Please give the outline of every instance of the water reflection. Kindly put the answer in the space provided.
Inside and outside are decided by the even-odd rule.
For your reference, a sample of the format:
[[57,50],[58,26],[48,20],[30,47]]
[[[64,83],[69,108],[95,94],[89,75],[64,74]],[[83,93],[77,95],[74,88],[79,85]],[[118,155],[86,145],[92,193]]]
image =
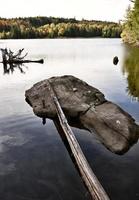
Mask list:
[[25,71],[25,69],[29,68],[23,64],[19,63],[18,64],[12,63],[3,63],[3,71],[4,75],[7,74],[13,74],[16,69],[17,69],[23,74],[27,73]]
[[125,47],[126,49],[125,53],[126,52],[123,65],[123,74],[126,75],[128,84],[127,91],[129,95],[133,97],[133,100],[135,100],[139,101],[139,48],[135,47],[129,47],[127,46]]
[[[47,39],[33,40],[2,40],[1,45],[4,49],[6,45],[15,51],[24,46],[30,53],[30,59],[38,59],[42,57],[47,58],[47,62],[44,63],[44,67],[40,65],[28,64],[28,70],[23,69],[26,73],[25,75],[21,74],[16,67],[13,75],[3,75],[3,69],[2,64],[0,70],[0,92],[1,96],[0,101],[0,136],[2,137],[0,141],[0,200],[53,200],[75,200],[79,199],[81,200],[90,199],[85,196],[86,191],[76,170],[73,165],[70,158],[52,121],[46,118],[46,126],[42,126],[39,118],[33,116],[32,110],[24,100],[24,91],[40,80],[46,79],[52,76],[70,74],[77,76],[86,81],[90,84],[100,89],[106,95],[107,99],[119,104],[123,108],[131,114],[139,121],[138,102],[132,103],[125,92],[126,83],[121,74],[121,62],[123,59],[123,45],[119,39],[64,39],[57,40]],[[135,145],[125,155],[121,156],[113,154],[97,141],[95,136],[84,130],[72,128],[92,168],[110,196],[112,200],[139,200],[139,143]],[[118,67],[112,67],[112,58],[117,55],[119,59]]]

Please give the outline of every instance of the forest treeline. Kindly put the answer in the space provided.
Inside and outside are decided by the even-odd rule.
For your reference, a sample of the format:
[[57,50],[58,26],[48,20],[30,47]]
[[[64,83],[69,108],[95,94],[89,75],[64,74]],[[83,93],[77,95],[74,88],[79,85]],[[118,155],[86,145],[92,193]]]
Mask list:
[[131,0],[131,1],[133,4],[133,6],[128,8],[127,11],[126,19],[123,25],[123,31],[121,35],[124,42],[130,44],[139,46],[139,0]]
[[27,18],[16,18],[10,19],[0,18],[0,39],[6,39],[37,38],[64,38],[62,37],[68,38],[83,37],[87,38],[92,37],[117,38],[120,37],[121,31],[122,33],[122,28],[120,24],[112,22],[99,21],[89,20],[77,20],[74,18],[68,19],[64,18],[46,17],[29,17]]

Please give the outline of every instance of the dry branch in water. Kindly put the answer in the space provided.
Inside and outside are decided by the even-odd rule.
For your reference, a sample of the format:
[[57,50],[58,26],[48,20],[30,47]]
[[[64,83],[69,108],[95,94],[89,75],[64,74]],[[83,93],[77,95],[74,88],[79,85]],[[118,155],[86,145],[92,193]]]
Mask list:
[[11,63],[27,63],[32,62],[43,63],[44,61],[43,59],[37,60],[33,61],[35,60],[24,60],[24,58],[29,54],[27,53],[26,53],[23,55],[24,48],[20,49],[19,49],[17,53],[15,53],[10,49],[5,48],[5,49],[2,48],[0,49],[2,53],[2,63],[6,64]]

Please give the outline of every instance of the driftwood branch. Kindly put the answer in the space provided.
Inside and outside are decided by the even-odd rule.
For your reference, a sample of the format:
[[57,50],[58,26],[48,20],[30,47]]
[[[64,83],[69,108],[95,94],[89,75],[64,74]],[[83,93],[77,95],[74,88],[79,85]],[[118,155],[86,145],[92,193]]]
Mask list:
[[95,175],[89,165],[82,151],[80,146],[73,133],[68,123],[64,113],[61,107],[59,102],[53,89],[49,82],[48,82],[50,93],[56,109],[60,124],[61,127],[69,145],[73,155],[76,163],[78,167],[82,178],[85,184],[88,189],[93,200],[109,200],[109,198]]
[[[17,53],[18,54],[13,55],[13,58],[20,58],[21,55],[24,50],[24,47],[23,49],[19,49]],[[9,50],[10,50],[10,49],[9,48]],[[13,53],[13,52],[12,51],[12,53]]]
[[29,63],[39,63],[43,64],[44,62],[44,60],[42,59],[38,59],[40,60],[20,60],[8,61],[7,64],[11,64],[12,63],[16,64]]
[[2,53],[2,63],[7,64],[12,64],[10,63],[14,64],[27,63],[33,62],[38,63],[43,63],[44,61],[43,59],[35,60],[36,61],[32,60],[24,60],[24,59],[28,54],[29,53],[25,53],[23,56],[22,54],[24,50],[24,47],[23,49],[19,49],[17,53],[15,55],[13,51],[12,52],[10,48],[9,51],[7,48],[3,49],[2,48],[0,49]]

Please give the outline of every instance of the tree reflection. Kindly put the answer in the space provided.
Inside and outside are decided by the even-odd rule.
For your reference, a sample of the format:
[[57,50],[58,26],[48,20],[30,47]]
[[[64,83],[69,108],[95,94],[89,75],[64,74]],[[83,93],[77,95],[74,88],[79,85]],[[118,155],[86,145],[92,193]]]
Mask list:
[[4,75],[7,74],[13,74],[16,69],[17,69],[21,72],[19,73],[25,74],[25,72],[24,68],[28,68],[23,64],[20,63],[16,64],[12,63],[6,64],[8,63],[3,63],[3,69]]
[[126,54],[124,59],[123,68],[123,72],[126,76],[127,75],[128,86],[127,88],[128,94],[134,98],[134,99],[139,101],[139,48],[135,47],[132,47],[126,46]]

